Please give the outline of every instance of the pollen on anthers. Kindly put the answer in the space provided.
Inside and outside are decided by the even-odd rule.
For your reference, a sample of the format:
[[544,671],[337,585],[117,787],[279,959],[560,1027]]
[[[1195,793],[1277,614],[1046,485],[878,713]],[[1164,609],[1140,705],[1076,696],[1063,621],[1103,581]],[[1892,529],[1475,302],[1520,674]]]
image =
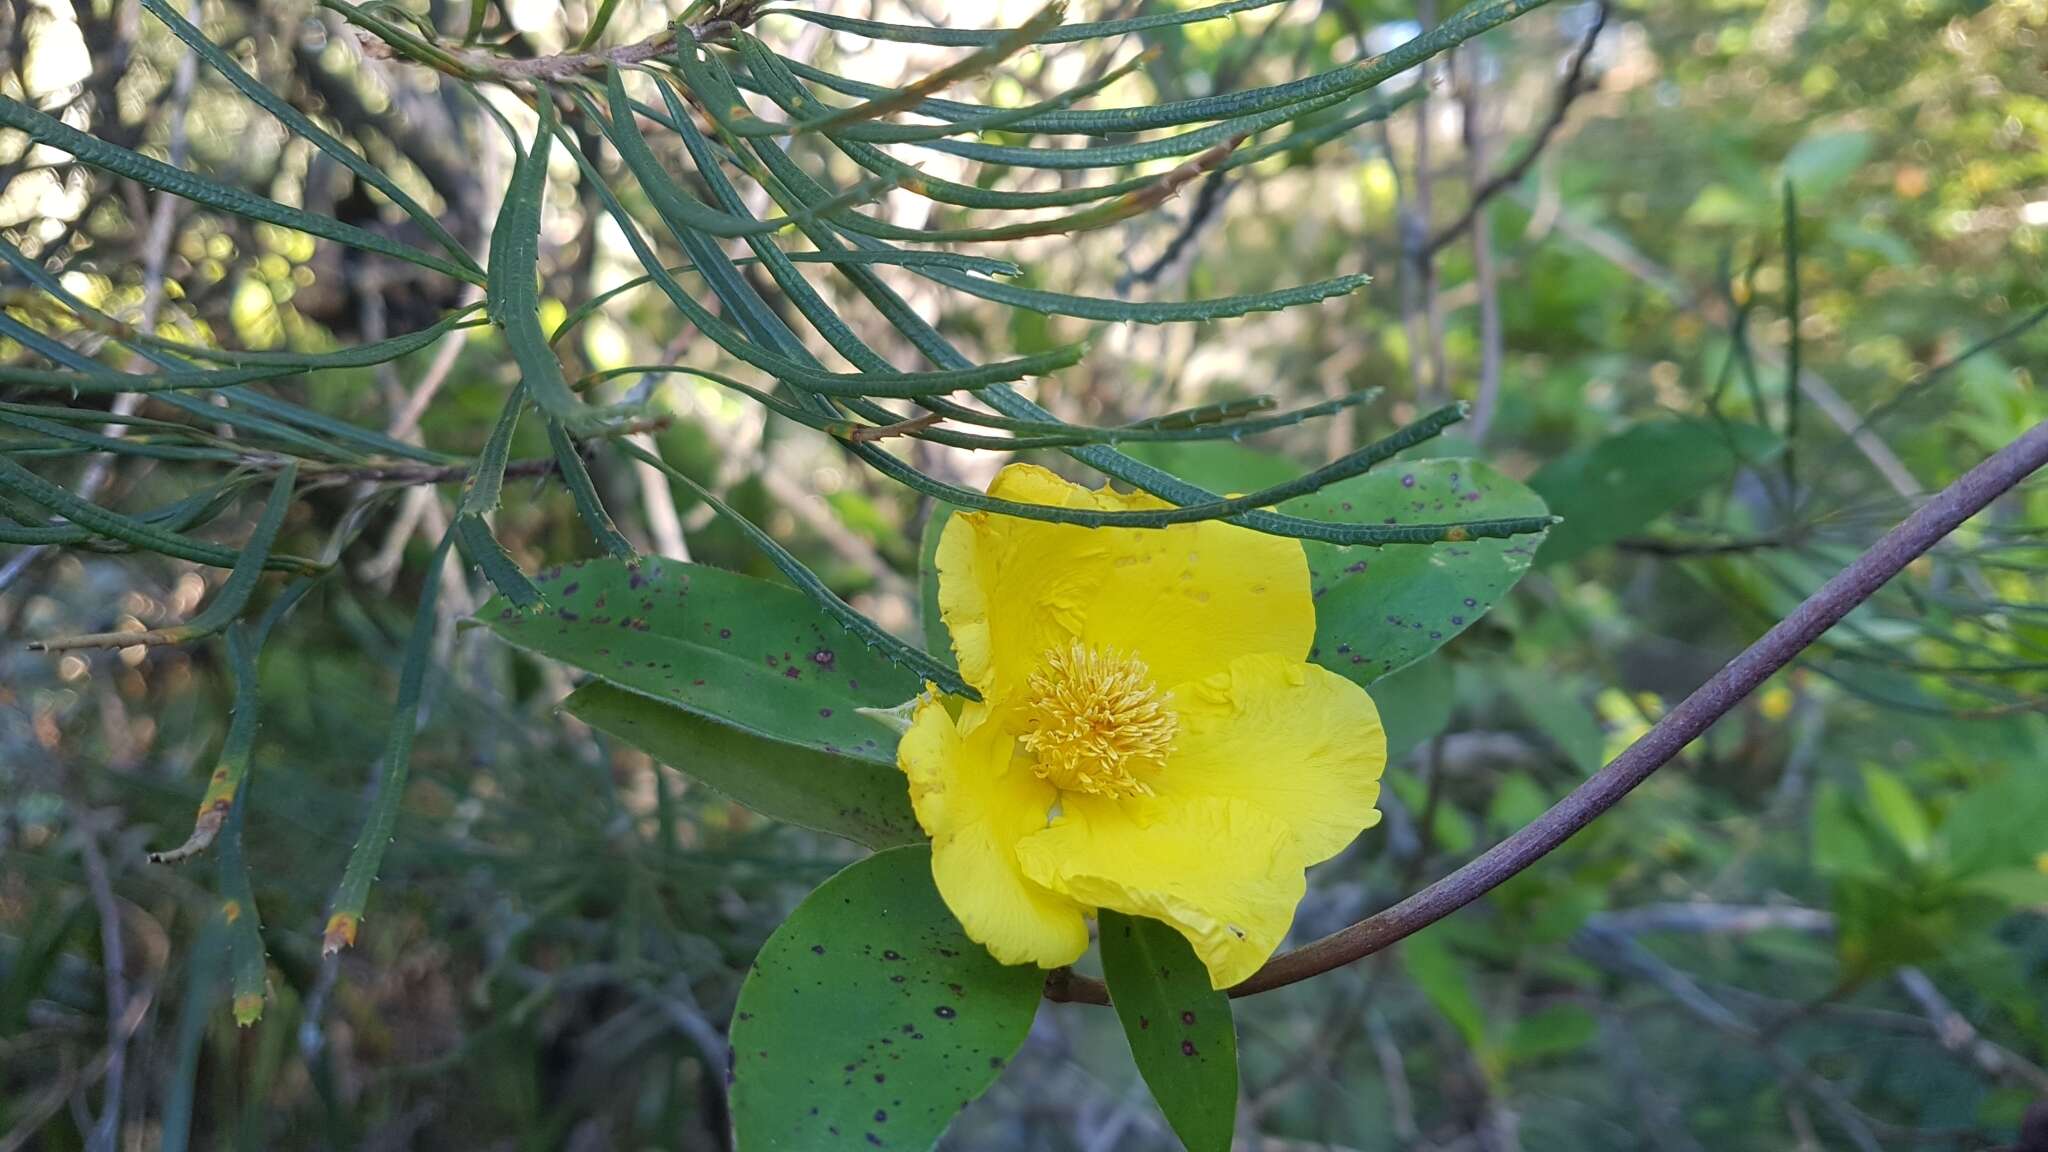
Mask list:
[[1178,730],[1178,718],[1170,708],[1171,696],[1158,688],[1142,660],[1110,649],[1098,649],[1076,641],[1063,649],[1049,649],[1027,681],[1026,728],[1019,742],[1036,757],[1035,774],[1064,790],[1104,796],[1151,795],[1150,780],[1163,764]]

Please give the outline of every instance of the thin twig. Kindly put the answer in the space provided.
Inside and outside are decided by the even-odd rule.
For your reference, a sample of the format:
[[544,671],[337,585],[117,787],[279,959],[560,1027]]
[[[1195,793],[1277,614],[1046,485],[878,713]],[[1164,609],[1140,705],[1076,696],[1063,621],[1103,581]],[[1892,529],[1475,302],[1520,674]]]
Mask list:
[[933,426],[944,418],[941,413],[933,412],[882,426],[855,426],[847,435],[847,439],[854,443],[867,443],[900,436],[906,436]]
[[[367,482],[403,485],[429,485],[464,481],[473,469],[469,464],[447,465],[395,465],[344,466],[309,471],[309,482],[315,477],[320,483]],[[505,466],[506,478],[540,477],[553,474],[558,464],[553,457],[511,461]]]
[[1716,540],[1687,540],[1656,537],[1627,537],[1615,543],[1618,550],[1660,557],[1681,557],[1738,554],[1786,547],[1798,542],[1793,534],[1777,533],[1767,535]]
[[1448,225],[1431,235],[1423,245],[1423,256],[1432,256],[1472,227],[1488,202],[1505,190],[1516,185],[1541,155],[1563,123],[1571,106],[1586,89],[1585,66],[1609,16],[1609,5],[1603,1],[1596,10],[1593,21],[1570,62],[1565,79],[1558,91],[1550,113],[1523,154],[1511,165],[1476,187],[1464,211]]
[[[672,488],[659,470],[637,458],[630,463],[635,483],[641,498],[646,530],[655,555],[689,562],[691,554]],[[681,363],[695,336],[695,329],[686,329],[667,344],[661,355],[662,363]],[[658,455],[659,451],[652,437],[640,433],[627,437],[627,441],[648,453]],[[646,402],[653,384],[653,377],[644,377],[628,398],[628,402]]]
[[[1226,171],[1216,170],[1205,177],[1185,217],[1158,256],[1143,266],[1128,272],[1117,280],[1116,289],[1120,296],[1136,287],[1152,285],[1187,254],[1198,236],[1221,208],[1232,186]],[[1213,80],[1211,92],[1219,94],[1237,89],[1247,65],[1260,57],[1263,45],[1284,20],[1284,9],[1263,25],[1242,54],[1219,69]]]
[[1364,1013],[1367,1034],[1379,1065],[1389,1107],[1389,1123],[1396,1138],[1405,1145],[1419,1139],[1420,1132],[1415,1119],[1415,1106],[1401,1050],[1383,1016],[1376,1008]]
[[1949,1051],[1966,1057],[1987,1075],[1997,1079],[2011,1079],[2029,1084],[2033,1091],[2048,1098],[2048,1072],[2001,1046],[1984,1038],[1970,1021],[1954,1008],[1922,970],[1908,966],[1896,974],[1897,984],[1923,1012],[1939,1043]]
[[[386,434],[395,439],[410,441],[422,415],[449,377],[465,345],[471,328],[459,327],[449,333],[437,350],[435,357],[387,427]],[[481,290],[471,288],[457,306],[466,307],[481,298]]]
[[1153,285],[1171,267],[1177,264],[1190,249],[1194,241],[1224,203],[1229,186],[1227,172],[1220,170],[1210,172],[1204,179],[1184,219],[1158,255],[1153,260],[1119,278],[1117,288],[1120,295],[1136,287]]
[[[1281,955],[1230,992],[1237,997],[1294,984],[1382,950],[1472,902],[1530,866],[1615,805],[1882,586],[1955,529],[2048,462],[2048,420],[2034,426],[1948,486],[1873,545],[1671,711],[1625,751],[1538,818],[1459,869],[1389,909],[1303,947]],[[1107,1003],[1107,990],[1099,983],[1063,970],[1048,978],[1046,995],[1055,1000]]]
[[832,550],[861,570],[873,574],[877,590],[907,603],[915,603],[916,589],[897,572],[871,543],[842,523],[822,498],[775,468],[763,468],[757,476],[769,495],[820,536]]
[[125,946],[119,905],[113,892],[107,862],[101,850],[91,813],[83,809],[82,798],[73,792],[72,801],[80,805],[78,812],[78,840],[87,883],[100,925],[108,1033],[102,1111],[87,1139],[88,1152],[116,1152],[123,1108],[128,1031],[124,1024],[130,1003]]

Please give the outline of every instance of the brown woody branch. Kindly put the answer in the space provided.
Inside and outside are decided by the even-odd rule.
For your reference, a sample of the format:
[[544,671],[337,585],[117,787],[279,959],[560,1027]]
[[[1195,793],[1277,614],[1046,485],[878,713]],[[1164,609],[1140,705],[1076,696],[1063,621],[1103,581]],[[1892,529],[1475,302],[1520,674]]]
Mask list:
[[[1390,908],[1314,942],[1278,956],[1230,992],[1234,998],[1291,985],[1381,951],[1476,900],[1536,862],[1615,805],[1905,567],[1969,519],[2048,462],[2048,421],[2040,422],[1941,491],[1873,545],[1695,691],[1615,759],[1542,815],[1475,859]],[[1107,1004],[1107,989],[1099,982],[1062,969],[1048,977],[1046,996],[1059,1001]]]

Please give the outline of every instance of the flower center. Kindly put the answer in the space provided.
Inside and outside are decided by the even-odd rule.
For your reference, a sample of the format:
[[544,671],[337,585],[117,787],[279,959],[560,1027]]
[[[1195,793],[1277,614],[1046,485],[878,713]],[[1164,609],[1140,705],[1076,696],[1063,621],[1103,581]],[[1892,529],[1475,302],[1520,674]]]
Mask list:
[[1168,707],[1172,698],[1154,685],[1147,666],[1137,658],[1075,642],[1065,649],[1048,650],[1027,682],[1026,727],[1020,743],[1036,756],[1035,774],[1064,790],[1107,796],[1150,795],[1148,780],[1162,765],[1178,729],[1177,715]]

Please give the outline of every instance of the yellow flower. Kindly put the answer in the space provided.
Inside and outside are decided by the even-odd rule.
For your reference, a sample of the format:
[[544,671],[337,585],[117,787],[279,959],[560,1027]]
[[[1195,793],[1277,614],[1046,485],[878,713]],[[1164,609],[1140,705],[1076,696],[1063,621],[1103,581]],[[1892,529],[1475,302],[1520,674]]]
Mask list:
[[[1305,891],[1304,869],[1333,856],[1379,818],[1375,808],[1386,745],[1377,710],[1363,688],[1306,661],[1316,627],[1306,559],[1300,543],[1213,521],[1147,530],[1056,525],[984,513],[958,513],[947,523],[936,554],[941,606],[963,677],[983,695],[980,703],[924,696],[897,753],[920,824],[932,838],[936,886],[967,932],[1002,962],[1053,967],[1075,961],[1088,947],[1087,914],[1105,908],[1167,922],[1188,938],[1219,989],[1248,977],[1275,952]],[[989,494],[1015,502],[1115,510],[1165,507],[1151,496],[1082,489],[1037,466],[1011,465],[997,475]]]

